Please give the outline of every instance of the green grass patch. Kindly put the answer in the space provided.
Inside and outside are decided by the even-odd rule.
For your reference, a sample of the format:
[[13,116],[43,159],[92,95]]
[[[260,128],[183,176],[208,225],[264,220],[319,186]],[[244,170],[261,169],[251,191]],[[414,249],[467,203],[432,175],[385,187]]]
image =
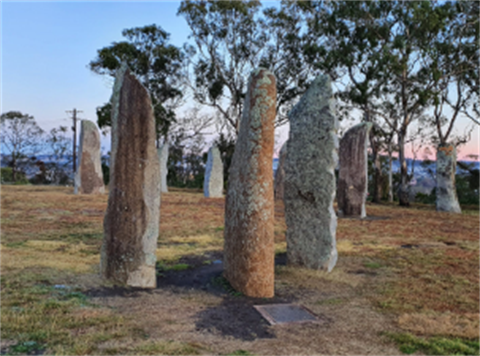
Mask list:
[[388,333],[387,336],[396,342],[401,352],[405,354],[412,354],[419,351],[429,355],[479,355],[479,340],[469,340],[457,338],[434,337],[428,338],[417,337],[408,333]]
[[340,298],[331,298],[329,299],[319,300],[314,304],[321,305],[336,305],[341,304],[345,302],[346,301]]
[[364,265],[364,267],[373,269],[377,269],[382,267],[383,266],[379,263],[375,262],[365,262]]
[[231,353],[227,354],[229,356],[246,356],[253,355],[253,354],[246,350],[238,349],[240,350],[236,350]]
[[221,276],[220,277],[212,278],[212,282],[213,284],[221,287],[229,294],[236,297],[240,297],[244,294],[240,292],[235,290],[231,285],[226,278],[225,278]]

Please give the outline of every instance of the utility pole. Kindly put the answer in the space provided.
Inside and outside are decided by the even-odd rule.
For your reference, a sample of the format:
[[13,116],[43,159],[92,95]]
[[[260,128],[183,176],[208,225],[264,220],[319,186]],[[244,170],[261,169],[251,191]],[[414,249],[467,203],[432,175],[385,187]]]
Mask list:
[[76,134],[77,130],[76,125],[77,127],[77,113],[82,113],[82,111],[80,111],[74,108],[73,111],[66,111],[68,115],[69,114],[72,113],[73,124],[72,128],[73,132],[73,172],[75,175],[76,171],[76,139],[77,135]]

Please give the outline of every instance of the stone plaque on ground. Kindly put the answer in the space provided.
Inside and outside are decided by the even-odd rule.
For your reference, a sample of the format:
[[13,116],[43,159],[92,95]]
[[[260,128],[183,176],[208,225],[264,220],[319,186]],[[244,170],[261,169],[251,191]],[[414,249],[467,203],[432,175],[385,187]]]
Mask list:
[[285,142],[282,147],[279,154],[279,157],[277,169],[275,173],[274,186],[274,195],[276,200],[283,200],[284,196],[284,183],[285,171],[284,169],[286,153],[286,146],[287,146],[286,142]]
[[212,146],[208,152],[208,156],[205,170],[204,185],[204,197],[223,197],[223,187],[224,183],[223,178],[223,164],[221,159],[221,155],[219,150],[216,146]]
[[289,114],[290,128],[285,165],[284,199],[285,209],[287,249],[287,264],[314,269],[323,269],[331,271],[337,261],[336,238],[337,219],[333,206],[336,190],[335,175],[334,171],[337,165],[338,157],[338,140],[337,136],[338,122],[333,109],[334,105],[330,81],[327,76],[318,76]]
[[254,307],[271,325],[291,323],[296,323],[311,322],[318,321],[317,317],[311,312],[303,306],[292,304],[268,304],[264,305],[254,305]]
[[168,163],[169,149],[169,145],[170,144],[166,143],[165,144],[161,146],[158,150],[158,158],[160,163],[161,185],[161,192],[164,193],[168,193],[167,179],[168,171]]
[[273,169],[274,125],[276,113],[276,81],[274,75],[265,69],[258,69],[253,72],[250,78],[236,145],[230,168],[225,208],[224,253],[225,277],[236,290],[253,297],[274,297],[274,228]]
[[75,181],[74,194],[101,194],[105,193],[105,189],[101,164],[100,137],[99,131],[94,123],[88,120],[81,120],[78,167],[75,176]]
[[372,127],[372,123],[362,123],[353,127],[346,132],[340,141],[339,158],[339,174],[337,194],[337,199],[339,214],[344,216],[359,217],[364,218],[366,215],[365,203],[368,192],[368,156],[367,149],[368,147],[369,133]]
[[158,157],[155,145],[156,135],[154,116],[149,93],[129,70],[125,64],[117,72],[112,98],[112,123],[111,172],[108,205],[104,221],[104,237],[101,253],[101,271],[104,277],[115,283],[136,287],[151,288],[156,287],[156,251],[159,228],[160,192],[160,174]]
[[436,167],[436,210],[455,213],[461,213],[461,209],[459,204],[455,186],[456,162],[456,147],[450,144],[439,145],[437,150]]

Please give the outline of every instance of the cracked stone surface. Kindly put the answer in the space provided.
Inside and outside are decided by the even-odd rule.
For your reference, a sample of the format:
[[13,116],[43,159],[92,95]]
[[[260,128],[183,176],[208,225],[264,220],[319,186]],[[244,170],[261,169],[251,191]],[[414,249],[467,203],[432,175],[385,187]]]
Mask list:
[[372,123],[360,123],[347,131],[340,141],[339,158],[339,174],[337,194],[337,199],[339,214],[346,216],[365,218],[366,214],[365,204],[368,192],[368,154],[367,149],[368,147],[369,133],[372,127]]
[[159,232],[160,194],[160,175],[159,162],[155,144],[156,135],[153,111],[149,93],[124,64],[117,72],[112,98],[112,124],[111,175],[108,203],[104,221],[104,236],[101,252],[101,273],[108,280],[116,284],[147,288],[156,288],[156,274],[155,270],[157,241]]
[[331,271],[337,262],[336,236],[337,219],[333,206],[336,193],[335,170],[338,160],[338,142],[337,133],[339,124],[333,109],[334,105],[329,76],[318,76],[309,88],[289,114],[290,128],[285,165],[284,200],[285,209],[287,250],[287,263],[294,266]]
[[225,219],[224,276],[236,290],[248,296],[268,298],[274,296],[274,216],[273,173],[274,123],[276,112],[276,80],[272,73],[261,68],[254,71],[250,76],[243,114],[241,119],[238,137],[230,169],[226,201]]
[[222,197],[223,195],[224,180],[223,175],[223,164],[221,158],[221,154],[219,150],[216,146],[212,146],[208,152],[208,156],[205,170],[204,187],[204,197]]
[[88,120],[82,120],[81,122],[78,166],[75,178],[74,194],[104,194],[105,190],[101,161],[100,134],[95,124]]

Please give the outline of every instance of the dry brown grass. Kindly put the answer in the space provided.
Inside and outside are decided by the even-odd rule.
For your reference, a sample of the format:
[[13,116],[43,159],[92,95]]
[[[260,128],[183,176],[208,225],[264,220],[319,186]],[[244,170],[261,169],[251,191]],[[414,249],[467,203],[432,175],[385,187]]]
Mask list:
[[[1,221],[2,345],[33,341],[48,348],[47,353],[70,354],[223,354],[248,352],[254,354],[399,354],[398,348],[384,334],[388,332],[410,332],[417,335],[476,338],[479,330],[479,213],[456,215],[436,212],[431,208],[418,206],[407,209],[388,205],[367,205],[368,215],[385,218],[369,220],[339,219],[337,234],[339,261],[332,274],[277,265],[275,287],[277,297],[300,303],[319,315],[321,320],[318,324],[309,324],[266,327],[272,337],[258,337],[250,341],[227,335],[217,328],[203,328],[199,323],[209,311],[225,308],[232,297],[212,294],[198,289],[161,287],[152,292],[133,292],[129,294],[87,298],[82,292],[98,288],[102,283],[97,273],[107,195],[75,196],[72,188],[28,186],[3,186],[1,193]],[[198,191],[173,189],[162,197],[160,228],[157,257],[164,262],[173,263],[183,257],[221,251],[223,247],[224,199],[207,199]],[[275,231],[276,253],[286,251],[283,204],[277,201],[275,209]],[[56,290],[55,284],[69,285],[70,290]]]

